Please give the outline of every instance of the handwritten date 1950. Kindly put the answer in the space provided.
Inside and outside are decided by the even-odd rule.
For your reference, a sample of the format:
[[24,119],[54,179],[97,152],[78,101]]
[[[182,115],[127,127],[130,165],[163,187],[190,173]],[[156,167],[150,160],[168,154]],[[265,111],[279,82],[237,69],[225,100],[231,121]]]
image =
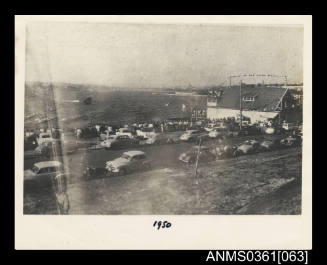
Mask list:
[[164,222],[160,221],[155,221],[153,225],[153,227],[157,227],[158,231],[160,228],[167,228],[171,227],[171,223],[167,221],[162,221]]

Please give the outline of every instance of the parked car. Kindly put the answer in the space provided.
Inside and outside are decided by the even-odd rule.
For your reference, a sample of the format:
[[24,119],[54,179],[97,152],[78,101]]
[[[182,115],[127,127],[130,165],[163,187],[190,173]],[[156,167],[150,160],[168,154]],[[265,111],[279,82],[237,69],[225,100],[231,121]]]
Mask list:
[[221,146],[215,147],[212,151],[213,154],[219,159],[230,158],[235,156],[235,151],[237,147],[234,147],[230,145],[223,145]]
[[128,136],[129,138],[133,138],[133,136],[132,131],[128,128],[120,128],[116,134],[118,136]]
[[106,137],[108,138],[106,139],[101,142],[100,141],[100,146],[104,147],[105,148],[109,148],[111,147],[111,143],[116,140],[116,138],[119,136],[115,135],[111,135]]
[[265,140],[264,141],[260,143],[260,149],[263,151],[269,151],[278,149],[280,146],[280,142],[277,138],[276,140],[267,139]]
[[180,140],[178,137],[170,136],[165,133],[157,133],[157,134],[147,137],[149,138],[141,139],[140,141],[140,145],[151,145],[172,144],[178,143]]
[[152,137],[156,135],[156,133],[153,127],[145,127],[147,128],[143,128],[140,130],[141,129],[136,130],[136,135],[139,136],[143,136],[144,138],[148,138]]
[[103,132],[99,134],[101,135],[99,136],[102,141],[108,139],[110,136],[115,135],[115,131],[114,133],[111,127],[109,128]]
[[236,151],[236,154],[239,155],[251,154],[257,152],[259,149],[260,145],[258,141],[254,140],[248,140],[239,145]]
[[[188,151],[183,153],[179,156],[179,160],[185,163],[192,164],[194,164],[196,161],[199,150],[199,148],[198,146],[194,146]],[[205,162],[210,162],[215,160],[216,158],[216,156],[211,152],[209,148],[205,146],[201,146],[200,149],[199,158],[198,162],[202,163]]]
[[39,145],[45,142],[50,142],[54,141],[54,140],[51,135],[51,133],[45,132],[44,133],[40,133],[38,139],[37,137],[37,141],[38,145]]
[[71,154],[77,151],[78,149],[76,142],[72,141],[62,141],[64,142],[58,141],[54,141],[52,142],[44,142],[38,146],[35,150],[36,154],[48,157],[57,155],[58,156],[66,155]]
[[139,144],[139,140],[131,138],[127,135],[118,135],[114,136],[111,136],[113,137],[102,142],[102,145],[107,149],[111,148],[112,149],[116,149],[132,147],[136,146]]
[[25,150],[24,153],[24,159],[31,159],[37,157],[43,156],[47,156],[49,155],[49,151],[48,142],[44,142],[39,145],[33,150]]
[[41,155],[48,156],[51,150],[50,149],[50,144],[53,142],[42,142],[34,151],[36,155]]
[[122,156],[114,160],[106,162],[106,168],[109,172],[113,173],[117,173],[121,175],[135,171],[140,170],[148,169],[151,167],[151,163],[147,158],[145,153],[141,151],[130,151],[123,153]]
[[214,128],[209,132],[208,136],[211,138],[217,138],[224,139],[227,135],[227,130],[223,128],[217,127]]
[[26,170],[24,172],[24,184],[29,185],[34,185],[38,187],[40,185],[44,186],[48,186],[52,184],[53,177],[64,172],[62,164],[58,161],[43,161],[45,162],[41,162],[35,163],[32,169]]
[[208,132],[212,131],[216,126],[214,123],[209,123],[204,129]]
[[148,145],[155,144],[166,144],[167,142],[167,136],[166,138],[164,134],[158,134],[150,136],[147,139],[146,137],[145,144],[150,144]]
[[272,127],[268,127],[264,129],[265,133],[268,134],[274,134],[275,132],[275,128]]
[[286,147],[292,147],[299,146],[303,143],[302,142],[301,136],[288,136],[288,137],[281,140],[280,143],[282,145]]
[[184,134],[180,136],[180,140],[185,141],[196,141],[201,137],[205,135],[205,133],[204,133],[199,130],[187,130]]
[[241,131],[239,128],[231,128],[226,131],[226,136],[230,138],[233,137],[245,136],[249,135],[249,131],[248,129],[243,127]]
[[293,130],[296,129],[296,125],[293,123],[289,123],[285,122],[282,124],[282,128],[287,131]]

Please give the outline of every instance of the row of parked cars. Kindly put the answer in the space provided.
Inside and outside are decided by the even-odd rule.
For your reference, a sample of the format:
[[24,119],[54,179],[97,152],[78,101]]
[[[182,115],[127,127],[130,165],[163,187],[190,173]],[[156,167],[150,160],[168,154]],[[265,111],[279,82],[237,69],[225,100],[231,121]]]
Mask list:
[[179,137],[174,136],[170,137],[168,133],[161,133],[155,132],[154,128],[144,128],[137,130],[135,134],[128,128],[120,128],[116,133],[106,134],[102,134],[100,138],[101,138],[102,142],[97,146],[100,148],[113,149],[127,147],[125,148],[135,147],[139,145],[164,144],[169,143],[176,143],[180,141],[185,141],[194,142],[199,141],[200,137],[202,141],[210,139],[219,138],[235,137],[245,135],[257,134],[261,132],[257,128],[249,126],[245,129],[241,131],[237,128],[233,128],[222,122],[218,123],[212,123],[205,126],[198,125],[194,125],[189,129],[187,130]]
[[147,127],[133,131],[129,128],[121,128],[116,132],[111,131],[100,135],[101,143],[91,143],[90,140],[84,141],[63,141],[63,139],[53,139],[51,133],[41,133],[38,138],[38,147],[33,150],[25,151],[25,158],[30,158],[41,155],[49,157],[53,152],[55,146],[57,151],[58,149],[64,154],[69,154],[75,152],[81,148],[85,148],[88,150],[105,148],[106,149],[117,149],[132,148],[141,145],[166,144],[177,143],[181,141],[198,142],[201,138],[202,142],[211,139],[223,139],[233,137],[259,134],[260,130],[254,126],[244,124],[244,128],[241,132],[238,127],[232,126],[223,122],[216,123],[210,123],[205,126],[195,125],[184,133],[180,137],[167,133],[156,133],[153,127]]
[[212,124],[214,123],[210,124],[209,124],[203,128],[201,127],[197,129],[193,130],[187,130],[180,138],[180,140],[187,141],[197,141],[201,138],[202,142],[203,141],[210,139],[224,139],[234,137],[250,135],[257,135],[261,133],[260,129],[254,126],[247,125],[241,130],[237,127],[228,125],[224,123],[220,123]]
[[185,163],[191,164],[195,163],[198,156],[198,162],[210,162],[219,159],[228,158],[260,152],[269,151],[275,150],[287,147],[291,147],[300,146],[302,143],[302,138],[294,136],[290,136],[281,140],[277,139],[266,139],[261,142],[254,140],[247,140],[237,146],[233,146],[227,145],[211,148],[204,146],[196,146],[192,147],[189,151],[183,153],[179,156],[179,160]]
[[46,142],[42,142],[33,150],[25,150],[24,153],[24,158],[26,159],[30,159],[36,157],[42,156],[50,158],[56,152],[58,156],[64,155],[68,155],[76,152],[82,146],[77,143],[73,141],[48,141]]
[[[194,164],[198,158],[198,163],[204,163],[213,161],[219,159],[230,158],[243,155],[251,154],[264,151],[269,151],[287,147],[301,146],[301,137],[290,136],[280,140],[266,139],[261,142],[254,140],[248,140],[236,146],[225,145],[212,148],[203,145],[201,146],[194,146],[189,150],[181,154],[178,158],[180,161],[189,164]],[[145,152],[137,150],[131,150],[123,153],[120,157],[110,161],[107,161],[104,168],[85,168],[84,175],[85,179],[94,178],[101,176],[105,176],[124,175],[136,171],[150,169],[152,164]],[[70,175],[65,174],[63,166],[59,161],[46,161],[35,163],[33,168],[24,171],[24,184],[29,184],[37,182],[38,184],[49,185],[56,179],[64,177],[66,178]]]
[[[107,161],[104,168],[91,168],[87,167],[84,172],[85,179],[99,177],[99,176],[120,175],[124,175],[131,172],[140,170],[151,169],[151,161],[149,160],[144,152],[136,150],[132,151],[124,152],[120,157],[115,159],[111,161]],[[58,161],[42,161],[34,164],[33,168],[24,171],[24,182],[25,188],[34,188],[44,186],[49,186],[53,184],[55,179],[65,179],[65,183],[69,183],[66,178],[72,178],[72,175],[65,173],[65,171],[62,163]]]

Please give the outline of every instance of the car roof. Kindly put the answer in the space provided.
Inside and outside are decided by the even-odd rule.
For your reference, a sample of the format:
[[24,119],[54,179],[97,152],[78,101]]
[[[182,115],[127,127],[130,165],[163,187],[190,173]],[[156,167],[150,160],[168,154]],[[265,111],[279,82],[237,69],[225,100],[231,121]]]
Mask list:
[[144,155],[145,153],[141,151],[135,150],[131,151],[125,152],[124,153],[122,153],[130,156],[140,155]]
[[58,167],[62,165],[62,163],[58,161],[42,161],[44,162],[40,162],[33,164],[39,168],[50,167]]
[[186,132],[197,132],[199,130],[193,130],[195,129],[191,130],[187,130]]

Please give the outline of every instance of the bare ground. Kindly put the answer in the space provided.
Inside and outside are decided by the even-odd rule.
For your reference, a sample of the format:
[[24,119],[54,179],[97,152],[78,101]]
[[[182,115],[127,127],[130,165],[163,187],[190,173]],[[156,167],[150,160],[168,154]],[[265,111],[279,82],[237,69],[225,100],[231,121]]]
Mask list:
[[[216,161],[209,164],[200,166],[197,181],[194,175],[194,167],[177,166],[161,168],[145,172],[141,172],[125,176],[81,182],[69,186],[68,193],[70,204],[69,214],[213,214],[301,214],[301,149],[288,149],[245,156],[233,159]],[[25,194],[24,209],[24,214],[57,214],[55,205],[50,193]]]

